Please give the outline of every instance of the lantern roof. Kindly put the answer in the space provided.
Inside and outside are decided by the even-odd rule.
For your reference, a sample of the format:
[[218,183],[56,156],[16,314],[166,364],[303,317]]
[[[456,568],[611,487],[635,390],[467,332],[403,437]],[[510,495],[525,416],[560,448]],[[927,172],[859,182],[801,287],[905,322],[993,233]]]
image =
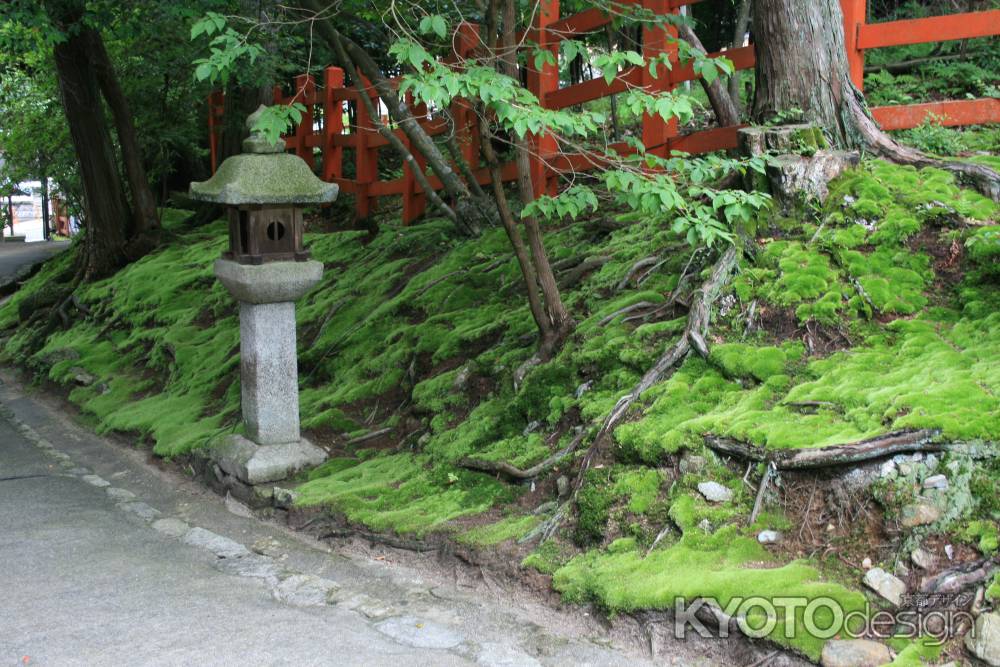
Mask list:
[[[315,175],[305,161],[298,156],[286,153],[283,140],[273,143],[268,142],[261,133],[255,132],[243,142],[243,153],[229,157],[222,163],[209,180],[190,183],[189,194],[193,199],[226,205],[294,205],[327,203],[336,200],[339,188],[336,184],[324,182]],[[252,128],[265,106],[261,107],[247,118],[247,127]]]

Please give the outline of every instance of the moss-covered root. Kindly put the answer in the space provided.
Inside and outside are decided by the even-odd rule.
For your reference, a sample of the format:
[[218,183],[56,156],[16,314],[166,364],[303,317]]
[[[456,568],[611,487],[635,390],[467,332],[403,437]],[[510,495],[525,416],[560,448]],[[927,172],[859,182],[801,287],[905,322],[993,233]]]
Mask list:
[[601,444],[620,422],[637,399],[648,389],[667,378],[692,349],[707,359],[709,353],[706,341],[709,327],[711,310],[715,301],[729,281],[742,255],[736,246],[730,246],[720,257],[712,267],[709,277],[695,292],[684,331],[677,342],[662,354],[655,364],[643,376],[635,387],[627,394],[620,398],[606,418],[583,458],[570,500],[557,511],[539,534],[543,541],[552,537],[566,515],[566,508],[576,500],[588,470],[600,448]]

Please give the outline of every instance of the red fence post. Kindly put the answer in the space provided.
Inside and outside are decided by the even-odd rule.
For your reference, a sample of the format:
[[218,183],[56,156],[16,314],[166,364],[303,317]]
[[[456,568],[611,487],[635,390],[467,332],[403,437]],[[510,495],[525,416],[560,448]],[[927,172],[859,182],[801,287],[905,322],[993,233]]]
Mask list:
[[377,162],[378,148],[369,146],[376,130],[367,108],[361,99],[360,95],[369,95],[377,111],[379,107],[379,99],[369,93],[373,90],[371,83],[366,78],[361,77],[363,90],[359,92],[356,104],[356,112],[357,124],[355,128],[356,141],[355,146],[355,157],[357,189],[356,196],[356,212],[358,219],[365,219],[369,217],[373,208],[374,198],[370,195],[371,185],[378,180]]
[[[462,155],[474,172],[480,163],[478,122],[472,105],[463,99],[452,103],[452,115],[454,119],[456,136]],[[464,22],[459,25],[456,36],[455,51],[460,60],[469,58],[479,45],[479,25]]]
[[[545,107],[548,93],[557,91],[559,87],[558,67],[559,49],[559,42],[550,36],[547,27],[559,20],[559,0],[540,0],[532,35],[539,48],[550,50],[555,57],[555,64],[545,64],[540,70],[534,69],[534,57],[529,52],[528,63],[528,88],[538,99],[540,104]],[[531,135],[529,143],[531,148],[531,174],[534,193],[536,197],[546,194],[554,196],[557,192],[557,181],[554,173],[546,165],[546,160],[558,151],[558,146],[555,136],[544,133],[540,135]]]
[[[671,138],[676,137],[678,133],[678,125],[676,117],[667,122],[662,117],[643,114],[642,142],[649,152],[662,156],[668,155],[670,148],[669,143]],[[642,55],[647,61],[667,52],[676,67],[678,50],[675,44],[667,38],[671,35],[676,36],[676,30],[671,28],[644,26],[642,38]],[[673,90],[676,86],[671,81],[671,69],[659,64],[654,78],[647,65],[641,68],[641,83],[643,88],[651,94]],[[642,7],[660,17],[677,11],[670,8],[671,0],[642,0]]]
[[866,23],[867,0],[840,0],[844,17],[845,46],[851,80],[859,90],[863,90],[864,68],[864,51],[859,48],[860,27]]
[[328,67],[324,70],[323,125],[322,166],[322,179],[329,182],[342,176],[343,147],[335,142],[335,138],[343,133],[343,104],[340,96],[344,83],[344,71],[338,67]]

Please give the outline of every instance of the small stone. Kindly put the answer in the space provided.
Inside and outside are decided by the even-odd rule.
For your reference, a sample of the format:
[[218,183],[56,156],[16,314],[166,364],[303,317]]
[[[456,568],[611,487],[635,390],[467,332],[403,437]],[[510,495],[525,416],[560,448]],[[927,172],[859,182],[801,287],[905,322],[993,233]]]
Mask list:
[[485,667],[541,667],[541,663],[529,655],[512,646],[502,643],[483,643],[476,657],[476,663]]
[[706,465],[706,461],[705,457],[686,451],[679,461],[679,470],[682,474],[702,472]]
[[402,644],[416,648],[441,649],[453,648],[464,641],[463,637],[453,630],[435,623],[407,616],[388,619],[375,626],[377,630]]
[[921,452],[917,452],[912,455],[912,461],[917,462],[922,461],[925,455]]
[[926,457],[925,464],[926,468],[931,471],[936,470],[940,462],[938,458],[934,454],[930,454]]
[[946,476],[942,474],[937,474],[929,477],[924,480],[923,487],[926,489],[937,489],[944,490],[949,488],[949,482]]
[[109,486],[105,490],[109,497],[119,502],[127,502],[135,499],[136,495],[128,490]]
[[80,386],[89,386],[93,384],[97,381],[97,378],[81,367],[72,367],[69,372],[72,376],[75,383]]
[[898,474],[896,463],[891,459],[883,462],[880,467],[880,477],[890,479],[896,477]]
[[908,462],[903,462],[898,465],[899,474],[905,477],[909,476],[913,473],[914,469],[913,465]]
[[366,595],[366,599],[359,603],[355,608],[357,612],[372,620],[380,620],[391,616],[395,614],[395,609],[391,606],[381,601]]
[[873,562],[872,562],[871,558],[867,557],[863,559],[862,564],[862,568],[866,570],[870,570],[873,566]]
[[232,493],[227,492],[224,502],[224,505],[229,512],[237,516],[244,518],[254,518],[254,512],[246,505],[233,498]]
[[90,474],[92,475],[84,475],[79,478],[87,483],[99,488],[102,488],[111,486],[110,482],[96,475]]
[[840,640],[835,639],[827,641],[823,648],[821,656],[821,667],[878,667],[892,661],[892,657],[888,647],[878,642],[862,639]]
[[121,509],[136,515],[148,522],[154,521],[161,515],[160,511],[141,501],[134,501],[132,502],[126,502],[118,503],[117,506]]
[[190,526],[185,522],[177,518],[170,517],[159,519],[152,523],[152,528],[157,531],[166,535],[176,538],[181,538],[190,530]]
[[220,558],[237,558],[245,556],[250,553],[245,546],[231,539],[199,527],[194,527],[184,535],[183,540],[187,544],[205,549],[210,551]]
[[900,577],[908,577],[910,574],[910,569],[904,560],[899,560],[896,564],[894,568],[894,572],[895,576]]
[[935,568],[937,561],[936,557],[930,552],[922,547],[918,547],[911,552],[910,557],[912,562],[918,567],[924,570],[932,570]]
[[289,509],[294,503],[298,494],[292,490],[274,486],[272,497],[274,506],[281,509]]
[[949,561],[954,559],[954,547],[950,544],[946,544],[944,548],[947,557]]
[[279,558],[284,555],[284,551],[280,542],[273,538],[268,537],[259,539],[252,544],[250,548],[254,553],[275,558]]
[[981,615],[977,618],[973,627],[965,638],[965,644],[969,651],[988,664],[995,667],[1000,667],[1000,614],[995,612]]
[[701,520],[698,525],[698,528],[707,534],[711,534],[713,531],[713,526],[711,522],[707,518]]
[[778,542],[782,539],[782,535],[780,532],[773,530],[764,530],[759,533],[757,537],[759,543],[764,544],[773,544]]
[[565,497],[569,492],[569,485],[570,487],[569,479],[565,475],[561,475],[556,479],[557,492],[559,497]]
[[882,569],[877,567],[869,570],[865,575],[863,580],[866,585],[898,608],[902,603],[902,597],[907,592],[906,584],[896,577]]
[[941,516],[941,511],[935,506],[929,503],[924,502],[920,502],[903,507],[900,521],[903,526],[909,528],[931,524],[938,520]]
[[340,587],[333,581],[312,575],[297,574],[286,578],[272,588],[272,595],[279,601],[295,606],[326,606],[330,592]]
[[216,569],[229,575],[263,579],[273,586],[277,586],[282,577],[288,577],[291,573],[286,571],[272,558],[255,554],[251,554],[240,558],[224,558],[218,559],[212,564]]
[[714,481],[705,482],[699,483],[697,487],[699,492],[710,502],[718,503],[727,502],[731,500],[733,496],[732,490]]

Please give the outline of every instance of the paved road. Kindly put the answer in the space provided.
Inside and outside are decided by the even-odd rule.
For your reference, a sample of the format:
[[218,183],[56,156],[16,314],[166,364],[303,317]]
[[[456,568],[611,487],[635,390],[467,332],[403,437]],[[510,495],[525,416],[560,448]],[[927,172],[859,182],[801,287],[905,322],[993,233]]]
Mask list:
[[[389,549],[369,559],[341,556],[274,525],[240,515],[242,510],[173,473],[149,465],[142,454],[101,441],[59,415],[55,405],[30,399],[8,375],[0,392],[0,665],[436,665],[643,664],[639,643],[611,650],[607,633],[592,619],[557,613],[535,601],[504,593],[501,586],[457,580],[452,573],[437,577],[404,564]],[[432,571],[434,555],[425,558]]]
[[45,260],[49,257],[68,248],[70,242],[56,242],[18,243],[9,242],[0,243],[0,284],[4,283],[18,275],[20,271]]

